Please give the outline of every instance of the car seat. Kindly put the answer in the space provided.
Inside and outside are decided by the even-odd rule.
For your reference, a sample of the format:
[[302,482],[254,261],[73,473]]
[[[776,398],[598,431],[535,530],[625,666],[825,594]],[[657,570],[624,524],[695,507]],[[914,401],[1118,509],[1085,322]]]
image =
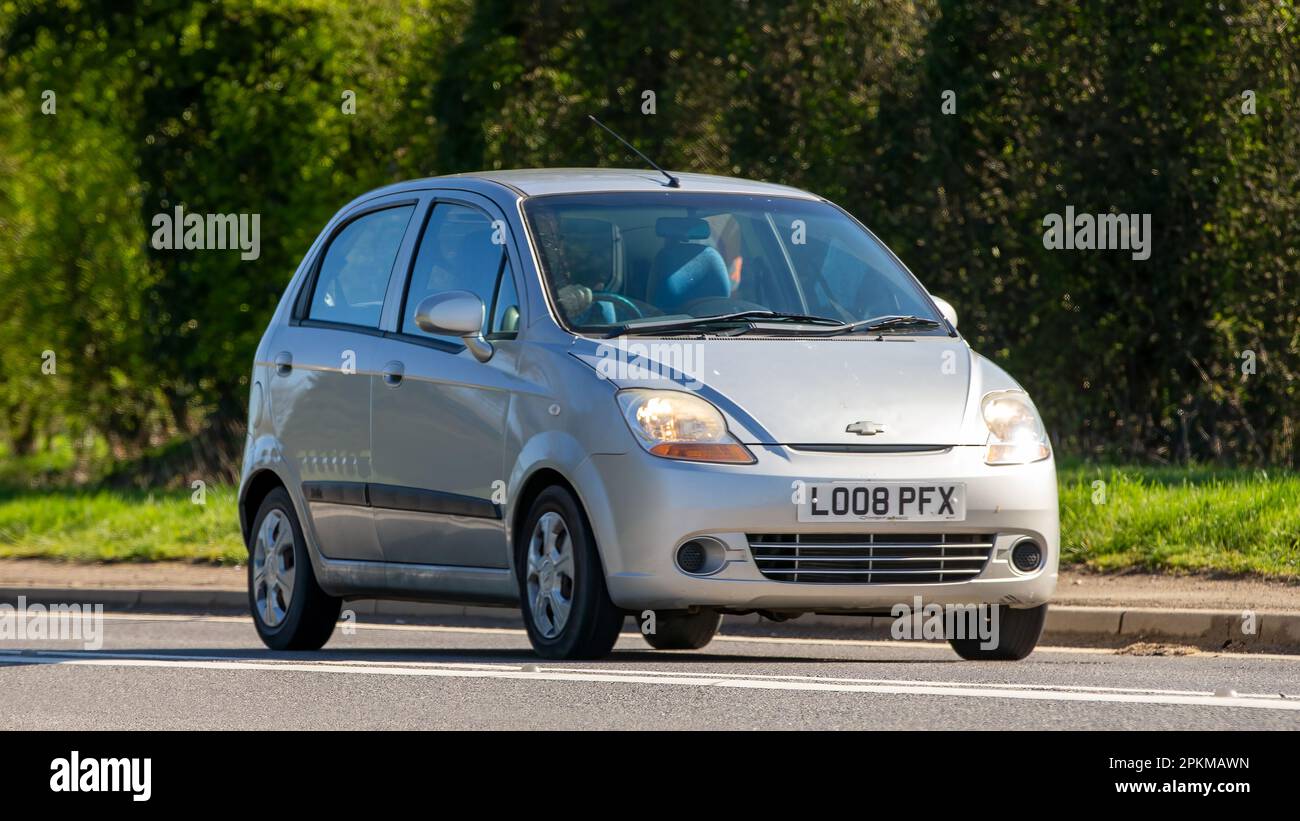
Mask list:
[[647,299],[667,314],[677,313],[696,300],[731,296],[731,284],[726,265],[718,251],[703,241],[710,237],[709,225],[704,219],[664,217],[656,220],[656,235],[665,239],[664,245],[653,260]]

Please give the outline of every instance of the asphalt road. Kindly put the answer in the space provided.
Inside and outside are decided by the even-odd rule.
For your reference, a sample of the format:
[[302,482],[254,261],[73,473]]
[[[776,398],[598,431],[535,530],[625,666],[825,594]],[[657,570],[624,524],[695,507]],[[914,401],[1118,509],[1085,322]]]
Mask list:
[[961,662],[945,645],[822,639],[721,636],[704,651],[653,652],[635,634],[624,635],[611,658],[596,663],[546,662],[531,655],[521,629],[360,624],[350,636],[338,632],[322,652],[272,654],[260,644],[247,617],[108,614],[103,648],[85,652],[77,642],[0,641],[0,728],[5,729],[692,729],[1194,729],[1300,729],[1300,657],[1238,655],[1132,656],[1101,649],[1043,648],[1018,664]]

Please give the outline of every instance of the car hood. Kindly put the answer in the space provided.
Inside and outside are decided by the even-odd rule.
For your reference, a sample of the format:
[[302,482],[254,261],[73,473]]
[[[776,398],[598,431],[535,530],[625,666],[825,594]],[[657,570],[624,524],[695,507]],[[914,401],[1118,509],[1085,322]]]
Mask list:
[[[1019,387],[999,369],[976,355],[961,339],[945,337],[889,337],[879,338],[847,337],[827,339],[661,339],[622,337],[604,342],[584,338],[572,353],[620,388],[692,390],[724,411],[734,436],[747,444],[853,445],[888,450],[892,446],[984,444],[988,433],[978,418],[978,399],[987,390]],[[870,435],[849,428],[877,431]]]

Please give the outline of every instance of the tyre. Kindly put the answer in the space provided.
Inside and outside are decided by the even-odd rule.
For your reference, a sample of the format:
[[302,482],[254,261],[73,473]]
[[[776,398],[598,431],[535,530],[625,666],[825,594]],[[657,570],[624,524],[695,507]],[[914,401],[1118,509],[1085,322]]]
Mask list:
[[1016,609],[1003,605],[991,605],[998,610],[997,646],[985,649],[979,638],[950,639],[950,644],[962,659],[973,661],[1013,661],[1023,659],[1033,651],[1041,635],[1049,605],[1044,604],[1033,608]]
[[250,537],[248,572],[249,603],[255,626],[262,641],[272,650],[316,650],[323,646],[331,635],[340,613],[341,599],[327,595],[317,583],[304,536],[288,493],[282,488],[277,488],[267,495],[256,515]]
[[526,518],[516,563],[523,615],[530,643],[537,654],[548,659],[596,659],[608,655],[617,640],[625,615],[609,599],[603,569],[589,524],[576,499],[564,488],[553,486],[543,491],[533,503]]
[[654,634],[643,633],[643,638],[653,648],[663,650],[698,650],[709,644],[717,632],[723,616],[714,610],[703,609],[695,613],[656,615]]

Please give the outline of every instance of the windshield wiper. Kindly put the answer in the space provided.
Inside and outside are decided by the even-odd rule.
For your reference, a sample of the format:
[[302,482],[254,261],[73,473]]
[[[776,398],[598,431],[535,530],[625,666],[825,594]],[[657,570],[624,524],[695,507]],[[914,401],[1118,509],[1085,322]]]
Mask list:
[[871,332],[913,328],[939,328],[942,324],[934,320],[911,315],[887,315],[850,323],[826,317],[764,310],[749,310],[727,314],[679,319],[668,319],[646,322],[633,321],[621,325],[604,334],[604,339],[631,333],[660,333],[695,330],[703,330],[716,325],[741,324],[744,330],[755,329],[760,322],[777,322],[821,326],[811,332],[816,334],[835,335],[859,332]]
[[887,315],[850,323],[846,323],[834,330],[834,333],[870,332],[910,328],[939,328],[942,324],[935,320],[920,317],[913,315]]
[[657,333],[698,329],[702,330],[711,326],[735,323],[744,323],[755,320],[823,325],[837,331],[848,326],[839,320],[825,317],[756,309],[726,314],[680,319],[669,319],[647,322],[627,322],[605,333],[603,338],[610,338],[629,333],[640,333],[644,332]]

